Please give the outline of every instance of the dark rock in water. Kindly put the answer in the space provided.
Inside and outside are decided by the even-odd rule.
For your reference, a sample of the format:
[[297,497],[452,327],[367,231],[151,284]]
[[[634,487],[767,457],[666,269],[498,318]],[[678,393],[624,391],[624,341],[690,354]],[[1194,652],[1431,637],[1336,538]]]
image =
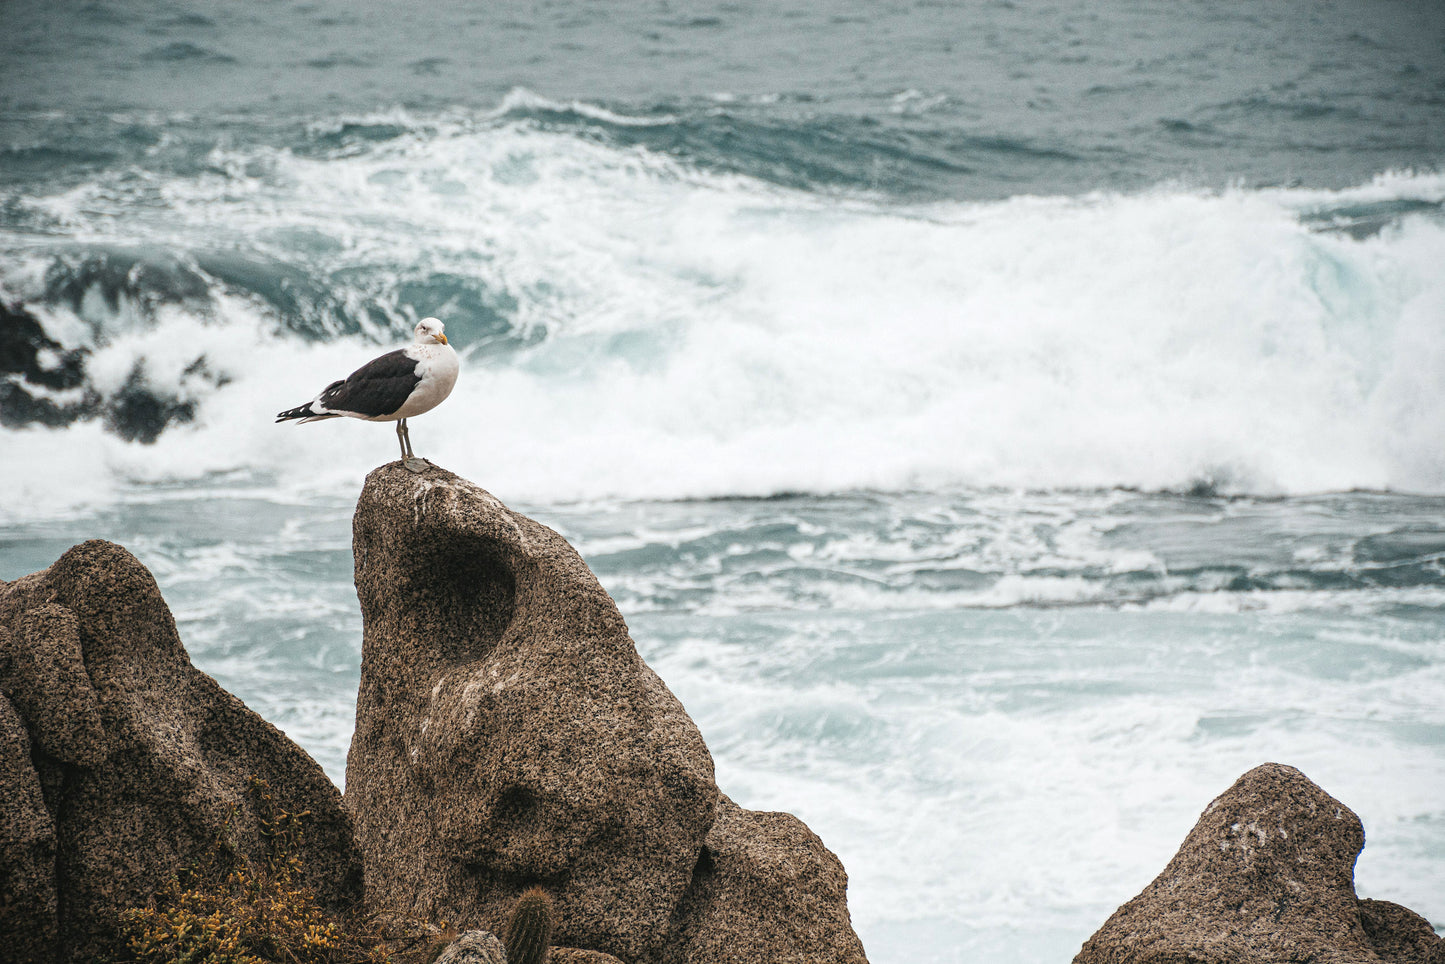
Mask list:
[[[83,368],[84,350],[67,351],[57,342],[48,336],[39,321],[31,314],[20,307],[12,308],[0,301],[0,374],[14,374],[35,385],[54,390],[65,390],[77,387],[83,382]],[[42,352],[51,354],[53,364],[42,364]]]
[[[554,943],[609,953],[630,962],[756,960],[865,961],[847,916],[843,870],[815,837],[790,817],[743,812],[719,796],[707,747],[680,703],[637,654],[616,606],[569,544],[555,532],[507,508],[479,487],[437,468],[413,475],[395,462],[370,473],[354,518],[355,577],[363,615],[364,647],[356,729],[348,760],[347,801],[367,868],[367,902],[497,931],[522,890],[540,884],[553,896],[558,916]],[[772,941],[763,941],[761,925],[740,922],[747,913],[766,921]],[[799,881],[801,871],[824,879]]]
[[1074,958],[1074,964],[1236,964],[1299,961],[1333,964],[1376,962],[1445,964],[1442,942],[1419,917],[1396,905],[1358,900],[1353,887],[1353,867],[1365,840],[1359,817],[1292,767],[1267,763],[1248,772],[1209,805],[1169,865],[1142,893],[1118,909]]
[[30,313],[19,307],[11,308],[0,301],[0,424],[7,427],[33,423],[55,426],[66,425],[93,414],[98,404],[98,396],[93,392],[81,392],[78,398],[62,403],[50,397],[50,393],[68,391],[83,387],[86,350],[82,349],[66,350],[46,333],[40,322]]
[[153,444],[162,432],[173,423],[187,423],[194,419],[196,403],[158,392],[147,386],[143,364],[138,363],[132,370],[126,382],[116,394],[107,400],[105,411],[105,422],[108,429],[128,441],[139,441],[145,444]]
[[34,424],[60,428],[82,420],[101,418],[108,430],[126,440],[152,444],[166,428],[194,420],[197,402],[188,396],[197,382],[220,387],[228,382],[227,376],[212,371],[203,355],[186,368],[173,392],[149,383],[144,358],[136,361],[122,387],[105,397],[86,382],[87,348],[66,349],[47,335],[39,320],[22,308],[9,308],[0,302],[0,424],[7,427]]
[[322,902],[336,909],[360,897],[360,867],[339,793],[305,752],[191,665],[151,573],[122,547],[94,540],[71,549],[48,569],[0,587],[0,799],[0,931],[7,935],[0,958],[38,962],[88,960],[107,942],[120,910],[145,904],[180,870],[211,852],[220,838],[228,856],[264,859],[270,852],[246,785],[252,776],[268,781],[277,806],[290,812],[311,811],[298,856],[305,862],[305,879]]

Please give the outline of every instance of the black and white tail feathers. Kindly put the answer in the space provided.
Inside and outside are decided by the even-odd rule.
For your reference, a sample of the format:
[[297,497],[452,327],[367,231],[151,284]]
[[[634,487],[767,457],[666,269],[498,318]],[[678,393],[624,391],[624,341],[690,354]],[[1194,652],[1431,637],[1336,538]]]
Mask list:
[[278,422],[296,419],[311,420],[319,420],[328,418],[341,417],[337,414],[318,410],[314,407],[322,396],[333,391],[343,384],[345,380],[338,380],[329,385],[318,398],[300,406],[278,413],[276,420]]

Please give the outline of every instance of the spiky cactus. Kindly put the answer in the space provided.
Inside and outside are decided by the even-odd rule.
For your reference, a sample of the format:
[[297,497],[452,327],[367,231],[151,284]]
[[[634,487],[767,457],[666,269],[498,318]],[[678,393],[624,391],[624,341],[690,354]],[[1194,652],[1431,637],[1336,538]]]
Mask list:
[[532,887],[523,892],[514,908],[507,927],[504,941],[508,964],[543,964],[548,952],[554,924],[554,906],[550,895],[541,887]]

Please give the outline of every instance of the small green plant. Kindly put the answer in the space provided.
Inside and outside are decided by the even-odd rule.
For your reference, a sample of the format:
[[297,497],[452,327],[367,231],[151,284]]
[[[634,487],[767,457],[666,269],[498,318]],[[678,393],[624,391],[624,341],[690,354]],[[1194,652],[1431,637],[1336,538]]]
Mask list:
[[400,964],[424,957],[437,930],[417,922],[402,922],[357,914],[337,916],[321,906],[303,880],[303,863],[296,853],[309,811],[292,813],[279,807],[266,781],[251,777],[246,788],[258,817],[260,832],[269,844],[266,859],[253,861],[233,854],[224,842],[236,813],[230,813],[211,851],[171,882],[148,907],[130,909],[119,915],[120,934],[125,950],[114,959],[129,964]]
[[549,949],[554,923],[554,906],[550,895],[541,887],[532,887],[523,892],[514,908],[507,925],[504,941],[508,964],[543,964]]

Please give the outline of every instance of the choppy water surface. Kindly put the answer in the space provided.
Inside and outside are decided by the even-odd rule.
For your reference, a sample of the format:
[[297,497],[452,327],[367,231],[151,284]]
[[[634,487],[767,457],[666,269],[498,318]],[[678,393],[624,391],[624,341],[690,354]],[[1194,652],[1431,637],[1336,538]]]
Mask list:
[[341,782],[358,678],[360,622],[351,582],[350,515],[365,472],[394,455],[390,429],[352,422],[275,426],[270,419],[438,315],[464,359],[456,394],[411,426],[416,449],[564,533],[618,601],[640,649],[701,725],[724,790],[745,806],[798,812],[845,861],[854,918],[873,962],[1059,962],[1163,867],[1208,800],[1261,761],[1294,764],[1362,815],[1368,835],[1357,886],[1445,923],[1445,618],[1445,6],[1392,1],[1241,5],[1231,2],[768,3],[436,3],[399,21],[388,4],[326,0],[202,10],[186,3],[12,3],[0,20],[0,579],[38,570],[89,536],[121,541],[155,572],[196,663],[299,741]]
[[[918,0],[873,4],[844,0],[694,2],[540,0],[522,7],[441,0],[406,18],[377,0],[321,0],[202,10],[178,0],[56,4],[41,0],[8,0],[0,49],[0,102],[12,123],[50,122],[58,110],[184,115],[185,127],[208,126],[224,114],[227,140],[246,141],[275,117],[348,114],[382,107],[491,109],[515,86],[562,101],[538,120],[566,126],[576,122],[574,99],[593,120],[594,134],[811,190],[849,184],[970,198],[1143,187],[1168,179],[1345,187],[1390,168],[1435,167],[1441,158],[1445,18],[1438,6],[1402,0],[1322,0],[1307,7],[1198,0],[1183,8],[1169,0],[1013,0],[952,4]],[[142,121],[129,138],[72,128],[62,141],[11,134],[17,152],[3,165],[53,176],[56,166],[108,164],[155,137]],[[599,103],[655,123],[621,125],[586,108]]]

